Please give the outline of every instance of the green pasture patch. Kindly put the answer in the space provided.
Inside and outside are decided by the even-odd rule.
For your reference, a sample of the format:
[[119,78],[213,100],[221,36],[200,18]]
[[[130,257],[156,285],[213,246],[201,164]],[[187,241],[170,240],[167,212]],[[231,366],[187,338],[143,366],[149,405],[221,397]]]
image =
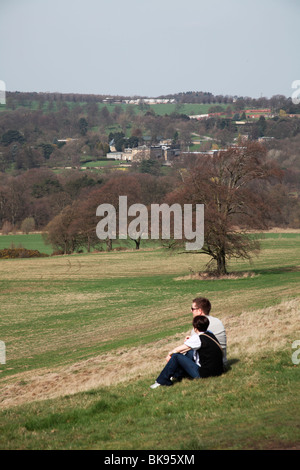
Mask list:
[[[15,247],[16,248],[22,247],[28,249],[37,250],[41,253],[44,253],[50,255],[53,253],[54,249],[50,244],[46,244],[43,237],[42,233],[31,233],[27,234],[18,234],[0,235],[0,249]],[[135,243],[131,239],[125,240],[120,240],[116,239],[118,240],[113,240],[112,244],[113,250],[119,247],[123,247],[125,249],[135,249]],[[141,243],[141,247],[142,249],[147,247],[151,248],[160,246],[160,242],[156,240],[143,240]],[[109,162],[98,162],[104,164],[104,166],[108,166]],[[106,250],[104,242],[102,250]],[[111,162],[113,166],[115,162]],[[84,248],[83,251],[87,251]]]
[[[112,114],[115,110],[116,106],[122,109],[125,113],[128,109],[135,114],[145,114],[147,111],[152,110],[158,115],[170,114],[175,112],[190,115],[195,114],[207,114],[209,109],[213,106],[213,104],[193,103],[181,103],[183,104],[169,103],[155,104],[147,106],[142,106],[124,103],[96,103],[100,112],[104,107]],[[55,112],[59,110],[56,102],[51,102],[52,110],[49,106],[50,101],[45,101],[42,105],[41,109],[44,113]],[[40,108],[39,102],[36,100],[28,100],[25,104],[17,105],[19,107],[26,108],[32,111],[34,111]],[[64,104],[71,109],[77,105],[84,107],[87,103],[83,101],[79,103],[65,101]],[[5,106],[0,106],[0,111],[10,111],[7,105]],[[217,105],[221,107],[225,110],[227,106],[221,103]]]
[[120,166],[120,163],[121,162],[110,159],[106,159],[108,160],[94,161],[89,161],[85,163],[82,164],[82,166],[90,168],[91,167],[106,167],[111,165],[112,166]]
[[0,235],[0,249],[15,247],[15,248],[22,247],[32,250],[37,250],[43,253],[50,254],[54,251],[51,246],[45,244],[41,233],[33,233],[31,234],[18,234]]

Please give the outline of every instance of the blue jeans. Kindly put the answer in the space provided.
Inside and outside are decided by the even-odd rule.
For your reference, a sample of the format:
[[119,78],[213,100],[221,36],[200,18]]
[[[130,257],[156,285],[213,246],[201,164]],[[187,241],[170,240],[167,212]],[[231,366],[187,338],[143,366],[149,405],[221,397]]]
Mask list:
[[185,355],[179,353],[171,355],[171,358],[162,371],[156,380],[160,384],[169,386],[173,384],[170,378],[173,377],[179,379],[185,377],[196,378],[200,378],[200,367],[194,362],[193,358],[192,351],[190,351]]

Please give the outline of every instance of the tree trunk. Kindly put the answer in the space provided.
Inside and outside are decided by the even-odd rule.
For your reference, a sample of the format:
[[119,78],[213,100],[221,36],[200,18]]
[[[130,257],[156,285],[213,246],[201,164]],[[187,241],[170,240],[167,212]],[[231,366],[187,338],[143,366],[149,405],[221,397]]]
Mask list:
[[226,263],[225,254],[222,250],[222,252],[218,253],[216,260],[217,260],[217,272],[220,276],[221,275],[227,274]]
[[107,251],[111,251],[112,249],[112,240],[108,238],[107,237],[106,242]]
[[136,250],[138,250],[140,248],[141,238],[140,236],[139,238],[135,239],[134,240],[136,246]]

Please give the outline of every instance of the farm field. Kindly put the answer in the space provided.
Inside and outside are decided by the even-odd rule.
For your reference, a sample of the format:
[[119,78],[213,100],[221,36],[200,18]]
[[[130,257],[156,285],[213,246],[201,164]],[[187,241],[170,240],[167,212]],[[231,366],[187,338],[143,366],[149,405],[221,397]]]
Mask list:
[[21,247],[32,250],[37,250],[41,252],[49,255],[53,252],[53,248],[49,245],[45,244],[41,233],[32,233],[28,234],[16,234],[0,235],[0,249],[8,248],[12,248],[12,247],[16,248]]
[[[201,103],[185,103],[179,104],[173,103],[157,104],[149,105],[143,108],[137,105],[122,103],[97,103],[100,112],[105,106],[110,113],[114,112],[116,106],[122,109],[123,112],[129,109],[136,114],[144,113],[148,110],[153,110],[158,115],[170,114],[176,112],[190,115],[203,114],[207,114],[209,108],[215,105],[212,103],[207,104]],[[49,101],[46,101],[41,109],[45,113],[51,111],[56,112],[58,109],[56,102],[51,102],[52,108],[49,108]],[[38,101],[33,100],[24,105],[18,107],[33,110],[38,110],[39,106]],[[88,103],[83,102],[79,103],[69,102],[65,102],[70,109],[79,104],[80,106],[84,106]],[[0,106],[0,112],[3,111],[9,110],[9,106]],[[219,106],[225,109],[228,106],[218,102],[218,106]]]
[[[300,339],[299,325],[300,303],[300,230],[287,233],[269,233],[261,235],[262,252],[251,262],[237,261],[230,263],[231,279],[200,280],[195,274],[209,261],[204,255],[184,254],[171,255],[163,249],[144,246],[139,250],[118,251],[29,259],[0,260],[1,277],[0,286],[1,303],[0,338],[6,344],[6,364],[0,365],[0,449],[145,449],[149,450],[254,449],[300,449],[299,411],[299,365],[292,360],[294,342]],[[166,353],[181,342],[191,328],[190,303],[198,295],[209,297],[212,303],[212,314],[222,320],[227,330],[229,371],[221,377],[195,381],[184,381],[169,388],[149,389],[164,364]],[[19,236],[23,246],[47,252],[39,234]],[[4,236],[0,236],[0,248],[4,247]]]
[[[6,235],[0,235],[0,250],[6,248],[17,248],[22,247],[31,250],[37,250],[41,253],[49,255],[53,253],[54,249],[50,244],[46,244],[43,238],[42,233],[34,232],[35,233],[23,234],[19,233]],[[121,246],[125,249],[133,249],[135,245],[134,241],[130,240],[115,240],[113,243],[113,249]],[[149,240],[147,243],[148,248],[151,246],[156,248],[159,242]],[[103,244],[103,249],[105,249],[105,244]],[[84,248],[83,251],[87,251]]]

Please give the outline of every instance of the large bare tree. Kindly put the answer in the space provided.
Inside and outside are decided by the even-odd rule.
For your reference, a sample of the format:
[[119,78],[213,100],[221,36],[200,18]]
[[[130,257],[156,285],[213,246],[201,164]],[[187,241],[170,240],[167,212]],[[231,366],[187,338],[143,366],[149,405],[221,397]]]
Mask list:
[[214,155],[201,157],[198,163],[184,178],[182,186],[169,195],[168,202],[172,203],[177,202],[181,203],[204,204],[204,244],[201,252],[209,255],[216,265],[217,274],[227,274],[227,260],[232,257],[237,258],[249,259],[253,251],[259,249],[259,245],[249,234],[249,229],[266,229],[271,219],[271,213],[274,207],[268,188],[282,174],[273,162],[267,161],[267,152],[263,146],[254,141],[242,147],[234,147],[218,152]]

